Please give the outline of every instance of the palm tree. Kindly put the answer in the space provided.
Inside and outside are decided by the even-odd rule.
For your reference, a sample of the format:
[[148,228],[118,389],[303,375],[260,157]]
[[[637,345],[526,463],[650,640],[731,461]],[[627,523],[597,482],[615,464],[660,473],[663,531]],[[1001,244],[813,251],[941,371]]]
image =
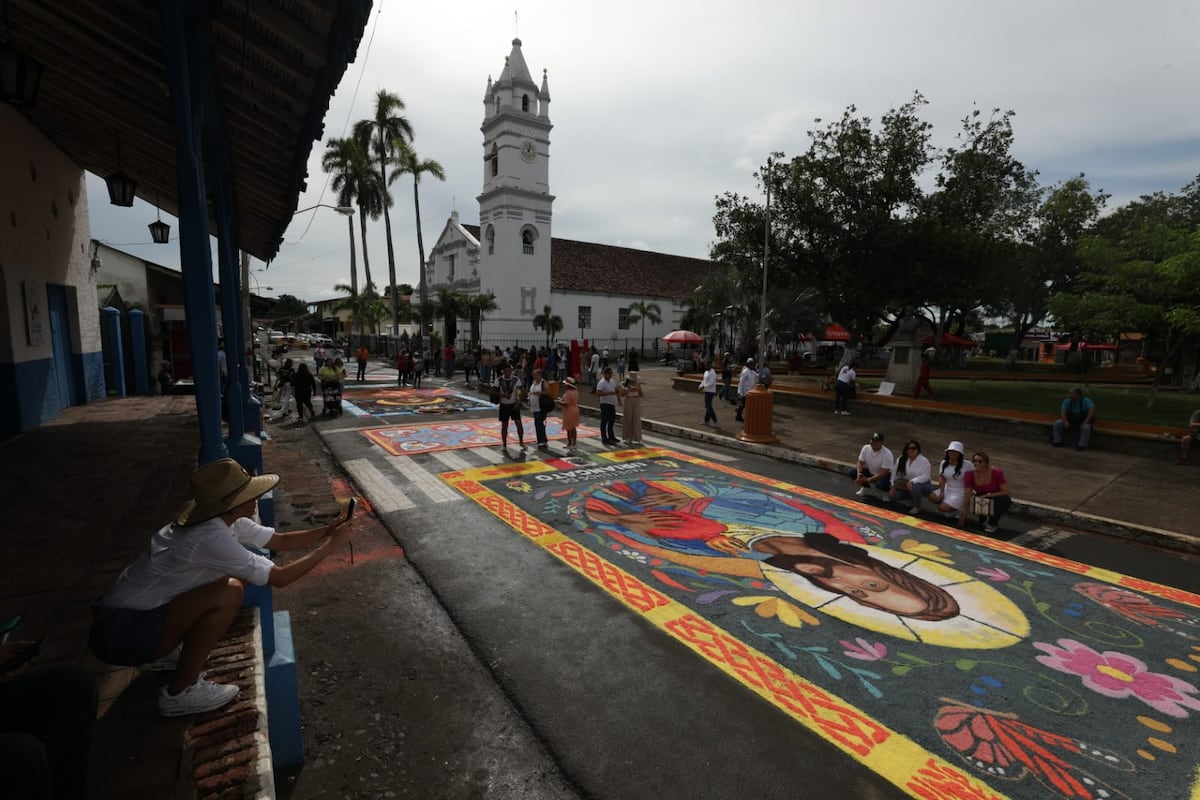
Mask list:
[[546,345],[549,349],[553,337],[564,329],[565,324],[560,316],[553,314],[552,309],[550,305],[545,305],[542,313],[533,317],[533,325],[535,329],[543,329],[546,333]]
[[[354,139],[365,142],[378,168],[378,177],[381,187],[391,186],[385,170],[393,159],[396,153],[396,143],[412,138],[412,128],[406,117],[399,113],[405,110],[405,104],[398,95],[381,89],[376,92],[374,118],[361,120],[354,126]],[[381,211],[384,217],[389,271],[389,283],[391,299],[392,335],[396,335],[398,301],[395,290],[396,280],[394,249],[388,209],[392,204],[391,193],[384,188]]]
[[[430,159],[420,160],[409,142],[398,140],[396,144],[396,154],[394,160],[396,167],[389,178],[389,185],[403,174],[413,175],[414,187],[414,206],[419,257],[419,299],[422,309],[428,301],[428,290],[419,202],[419,184],[421,175],[426,173],[441,180],[445,181],[445,171],[438,161]],[[427,321],[427,317],[422,316],[421,321],[423,330]]]
[[[374,170],[369,155],[366,141],[352,137],[348,138],[332,138],[327,141],[327,149],[322,158],[323,169],[332,175],[331,187],[337,192],[339,203],[346,206],[357,204],[359,212],[366,291],[374,292],[366,243],[366,221],[368,216],[378,220],[386,192],[384,184]],[[355,287],[357,283],[356,275],[352,273],[351,287]]]
[[378,322],[388,314],[388,306],[375,291],[373,285],[367,284],[362,293],[357,292],[351,287],[344,284],[338,284],[334,286],[335,291],[347,292],[348,296],[334,305],[334,311],[349,310],[352,322],[357,322],[361,337],[365,324],[370,325],[373,334],[378,334]]
[[630,324],[641,322],[641,343],[640,352],[644,352],[644,330],[646,319],[653,324],[661,323],[661,309],[656,303],[643,301],[636,301],[630,304],[628,318]]
[[447,289],[443,289],[438,292],[437,307],[437,313],[443,318],[444,343],[452,345],[457,337],[457,321],[466,311],[467,296],[462,293]]
[[466,308],[469,317],[472,342],[473,346],[479,346],[481,339],[481,328],[484,315],[500,308],[493,293],[473,295],[466,299]]

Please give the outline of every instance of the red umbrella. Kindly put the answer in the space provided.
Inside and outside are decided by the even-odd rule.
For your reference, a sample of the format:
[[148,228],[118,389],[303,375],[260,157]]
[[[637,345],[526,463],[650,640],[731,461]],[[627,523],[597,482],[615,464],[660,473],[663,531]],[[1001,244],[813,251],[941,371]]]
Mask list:
[[705,341],[703,337],[693,332],[685,330],[675,330],[663,336],[662,341],[669,344],[701,344]]

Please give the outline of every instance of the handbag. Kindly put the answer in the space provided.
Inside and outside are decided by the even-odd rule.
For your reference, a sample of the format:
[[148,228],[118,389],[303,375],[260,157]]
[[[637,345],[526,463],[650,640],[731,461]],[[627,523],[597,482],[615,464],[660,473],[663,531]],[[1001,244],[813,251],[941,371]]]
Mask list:
[[971,503],[972,507],[972,513],[977,516],[992,518],[994,511],[994,498],[977,495],[973,495]]
[[554,398],[548,392],[543,392],[539,394],[539,408],[540,412],[546,414],[554,410],[555,404]]

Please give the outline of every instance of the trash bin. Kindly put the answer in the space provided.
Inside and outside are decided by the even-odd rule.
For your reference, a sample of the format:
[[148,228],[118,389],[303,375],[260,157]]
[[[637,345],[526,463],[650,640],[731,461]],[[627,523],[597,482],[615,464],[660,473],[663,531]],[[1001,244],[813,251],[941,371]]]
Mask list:
[[775,443],[780,439],[772,433],[773,421],[773,396],[769,389],[758,383],[746,396],[744,415],[745,420],[743,430],[737,434],[736,438],[742,441],[758,443]]

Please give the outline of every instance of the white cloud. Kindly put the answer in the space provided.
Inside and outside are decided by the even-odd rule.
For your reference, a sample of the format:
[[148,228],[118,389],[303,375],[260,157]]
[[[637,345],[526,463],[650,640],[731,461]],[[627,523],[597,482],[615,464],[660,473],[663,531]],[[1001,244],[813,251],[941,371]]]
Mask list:
[[[1114,194],[1110,206],[1155,190],[1176,191],[1200,173],[1200,110],[1191,100],[1200,57],[1193,38],[1200,27],[1200,5],[1188,0],[1096,0],[1015,0],[1005,4],[923,0],[903,4],[879,0],[833,3],[751,0],[740,5],[702,0],[685,5],[617,0],[593,5],[537,0],[520,5],[519,31],[527,64],[536,81],[547,68],[551,93],[551,191],[555,196],[555,235],[703,257],[712,241],[713,197],[726,191],[757,195],[756,172],[770,151],[803,152],[815,119],[835,120],[850,103],[874,119],[922,91],[937,145],[948,145],[972,106],[1015,110],[1016,154],[1048,184],[1080,172]],[[384,87],[405,99],[419,155],[441,161],[448,181],[423,180],[420,201],[427,250],[454,208],[465,222],[476,223],[483,169],[480,127],[486,78],[499,76],[514,35],[513,10],[477,0],[449,4],[377,2],[357,58],[337,90],[326,119],[326,137],[341,136],[353,121],[370,115],[375,90]],[[269,273],[272,287],[306,298],[328,295],[333,284],[349,280],[345,218],[322,208],[300,242],[309,214],[295,220]],[[109,210],[101,183],[92,201],[93,235],[114,242],[145,241],[153,211]],[[416,284],[418,263],[410,183],[397,184],[392,212],[398,280]],[[309,163],[309,189],[298,206],[336,202],[324,186],[319,142]],[[378,282],[386,277],[386,248],[381,223],[367,228],[373,274]],[[166,264],[165,248],[127,248]]]

